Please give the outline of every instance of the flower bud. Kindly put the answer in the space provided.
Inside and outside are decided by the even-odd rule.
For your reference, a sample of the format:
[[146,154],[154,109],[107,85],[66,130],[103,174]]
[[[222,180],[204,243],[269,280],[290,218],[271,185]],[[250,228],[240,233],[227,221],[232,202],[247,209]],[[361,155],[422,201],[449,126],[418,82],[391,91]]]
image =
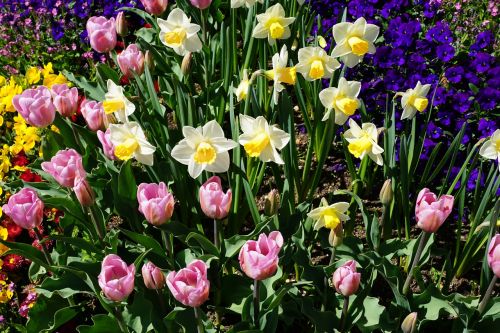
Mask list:
[[212,2],[212,0],[190,0],[190,2],[193,6],[202,10],[208,8]]
[[392,184],[391,179],[387,179],[384,183],[381,190],[379,195],[381,203],[385,206],[389,205],[392,202],[393,196]]
[[175,299],[182,303],[183,305],[193,307],[198,307],[206,301],[209,298],[210,282],[207,277],[207,266],[202,260],[194,260],[184,268],[177,272],[173,271],[167,275],[167,285]]
[[132,292],[134,288],[135,270],[134,263],[128,266],[118,255],[110,254],[105,257],[102,263],[101,272],[98,277],[98,281],[103,293],[108,299],[116,302],[120,302],[127,298]]
[[124,12],[119,12],[116,18],[116,31],[120,36],[125,37],[128,33],[128,23],[125,17],[125,16]]
[[260,234],[257,241],[251,240],[247,241],[240,250],[239,257],[240,266],[247,276],[255,280],[263,280],[268,278],[275,274],[277,270],[279,259],[278,255],[283,245],[283,237],[279,231],[273,231],[268,235]]
[[173,195],[169,192],[165,183],[161,182],[159,184],[153,183],[142,183],[138,186],[137,193],[137,198],[139,205],[139,210],[145,217],[148,222],[155,226],[159,226],[167,222],[172,216],[175,203]]
[[220,220],[225,218],[228,214],[231,206],[232,198],[232,193],[230,189],[225,193],[224,192],[221,185],[221,179],[217,176],[213,176],[206,181],[200,188],[199,193],[199,199],[202,210],[206,216],[212,219],[216,219]]
[[436,232],[450,214],[453,207],[454,197],[450,195],[444,195],[439,198],[427,188],[423,188],[419,193],[417,199],[415,210],[416,219],[418,227],[427,232],[432,233]]
[[90,186],[85,178],[80,178],[75,180],[75,185],[73,188],[74,191],[76,196],[82,207],[89,207],[93,205],[94,204],[95,196],[93,189]]
[[359,287],[361,274],[356,272],[356,266],[357,262],[353,260],[350,260],[336,270],[333,275],[333,283],[336,291],[346,297],[356,293]]
[[165,11],[168,4],[168,0],[141,0],[141,2],[145,8],[146,12],[147,12],[154,15],[160,15]]
[[181,65],[181,72],[185,75],[189,72],[191,64],[192,56],[192,52],[189,52],[184,55]]
[[142,266],[142,273],[143,279],[145,286],[149,289],[154,289],[158,290],[163,289],[166,283],[165,276],[161,270],[151,262],[149,262]]
[[149,49],[145,53],[145,63],[148,68],[150,71],[150,72],[154,70],[155,66],[154,59],[152,54]]
[[265,215],[270,217],[274,215],[278,212],[278,210],[280,207],[280,197],[279,192],[275,189],[273,189],[266,195],[265,200],[264,213]]
[[335,228],[330,230],[329,238],[329,242],[331,246],[336,247],[342,244],[343,242],[343,228],[341,223],[339,223]]
[[416,332],[417,316],[417,312],[412,312],[405,318],[401,326],[402,331],[405,333],[412,333]]
[[495,276],[500,277],[500,234],[497,234],[491,239],[490,244],[488,250],[487,261]]
[[15,224],[24,229],[32,229],[39,226],[43,219],[44,204],[35,191],[29,188],[24,188],[10,197],[7,204],[4,204],[2,208],[3,212],[12,219]]

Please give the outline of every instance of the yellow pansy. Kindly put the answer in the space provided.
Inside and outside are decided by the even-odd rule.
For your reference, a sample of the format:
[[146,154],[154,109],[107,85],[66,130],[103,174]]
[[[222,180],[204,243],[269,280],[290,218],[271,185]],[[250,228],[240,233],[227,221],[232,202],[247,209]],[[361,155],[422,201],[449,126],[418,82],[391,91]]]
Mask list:
[[36,67],[30,67],[26,72],[26,77],[28,84],[35,84],[39,82],[41,78],[41,71]]

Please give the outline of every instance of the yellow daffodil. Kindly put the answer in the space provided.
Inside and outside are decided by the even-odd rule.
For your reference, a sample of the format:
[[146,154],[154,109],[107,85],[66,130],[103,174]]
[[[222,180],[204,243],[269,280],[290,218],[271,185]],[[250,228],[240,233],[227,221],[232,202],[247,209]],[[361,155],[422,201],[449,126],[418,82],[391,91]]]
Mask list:
[[348,81],[342,77],[339,81],[337,88],[333,87],[327,88],[321,91],[319,95],[320,101],[327,110],[327,111],[321,120],[325,121],[329,119],[332,108],[334,111],[335,118],[334,120],[337,125],[342,125],[347,121],[348,117],[353,115],[360,105],[358,97],[361,87],[361,83],[356,81]]
[[252,6],[257,2],[262,4],[263,2],[263,0],[231,0],[230,7],[233,8],[238,8],[244,6],[245,6],[248,8],[250,8]]
[[191,19],[179,8],[176,8],[171,11],[166,20],[158,18],[157,21],[160,28],[160,39],[163,44],[173,49],[176,54],[183,56],[190,52],[199,52],[202,48],[202,43],[197,33],[201,30],[199,25],[191,23]]
[[239,102],[246,99],[247,97],[250,85],[250,80],[249,80],[247,71],[246,68],[243,72],[243,78],[239,85],[238,86],[234,91],[235,94],[237,98],[238,103]]
[[41,74],[42,72],[36,67],[30,67],[26,72],[26,78],[29,85],[30,83],[30,85],[38,83],[41,79]]
[[430,89],[431,85],[427,84],[423,85],[418,80],[416,87],[413,89],[409,89],[405,92],[400,92],[395,95],[398,96],[402,96],[401,103],[403,110],[401,120],[408,119],[412,119],[415,115],[417,111],[422,112],[427,108],[428,102],[427,95]]
[[361,128],[353,119],[349,119],[349,124],[350,128],[343,134],[349,144],[348,147],[349,152],[357,158],[363,159],[367,155],[376,163],[379,165],[383,165],[383,159],[381,154],[384,152],[384,149],[378,145],[378,131],[375,125],[371,123],[363,123]]
[[375,25],[367,23],[365,19],[362,17],[357,19],[354,23],[346,22],[335,24],[332,31],[336,45],[332,52],[331,56],[336,57],[340,57],[342,61],[347,67],[352,68],[362,61],[365,54],[374,54],[376,50],[374,43],[378,36],[379,32],[379,27]]
[[500,170],[500,129],[497,129],[486,142],[484,142],[480,149],[479,153],[482,157],[493,160],[497,160],[499,172]]
[[59,84],[68,84],[68,81],[65,76],[61,73],[57,74],[50,74],[44,77],[43,84],[45,86],[48,88],[50,88],[54,85]]
[[296,70],[302,74],[306,80],[311,81],[323,78],[331,78],[335,69],[340,68],[340,63],[335,59],[327,54],[325,50],[320,47],[306,47],[298,50],[298,58],[299,62],[296,66]]
[[253,31],[253,37],[258,39],[267,38],[270,45],[274,45],[277,39],[286,39],[290,37],[291,33],[289,26],[291,24],[295,21],[295,17],[285,17],[285,11],[281,4],[277,3],[267,9],[265,13],[260,14],[256,17],[258,22]]
[[190,126],[184,126],[182,130],[184,137],[173,149],[171,153],[172,157],[182,164],[188,165],[188,173],[192,178],[196,178],[205,170],[210,172],[219,173],[226,172],[229,168],[230,161],[228,151],[236,147],[237,143],[224,137],[224,133],[220,125],[214,120],[207,122],[203,127],[194,128]]
[[264,162],[272,161],[278,164],[284,164],[284,162],[277,150],[282,150],[288,143],[290,139],[290,135],[279,128],[275,125],[270,126],[264,117],[260,116],[255,118],[245,115],[240,115],[239,117],[241,130],[244,132],[239,137],[239,142],[244,148],[248,156],[253,157],[257,157]]
[[135,105],[125,97],[123,87],[115,84],[112,80],[108,79],[107,83],[107,87],[108,91],[105,95],[105,99],[103,102],[103,106],[104,110],[107,115],[114,115],[118,121],[124,123],[128,121],[128,116],[132,114],[135,110]]
[[148,142],[142,129],[137,122],[129,122],[124,124],[112,124],[109,126],[110,132],[110,139],[114,147],[114,153],[117,158],[121,160],[127,160],[134,158],[138,161],[146,165],[153,166],[153,155],[156,149],[155,147]]
[[278,103],[279,94],[284,88],[283,83],[294,85],[296,81],[296,67],[286,67],[288,62],[288,52],[285,44],[283,46],[280,53],[277,53],[273,56],[272,61],[273,69],[265,72],[267,78],[274,81],[273,98],[274,105]]
[[342,228],[342,222],[349,220],[349,216],[345,214],[349,207],[349,203],[345,202],[340,202],[329,205],[326,199],[322,197],[320,206],[312,210],[307,214],[309,218],[313,219],[315,222],[314,226],[314,230],[318,230],[323,227],[330,229],[329,239],[329,243],[333,246],[334,245],[335,231]]

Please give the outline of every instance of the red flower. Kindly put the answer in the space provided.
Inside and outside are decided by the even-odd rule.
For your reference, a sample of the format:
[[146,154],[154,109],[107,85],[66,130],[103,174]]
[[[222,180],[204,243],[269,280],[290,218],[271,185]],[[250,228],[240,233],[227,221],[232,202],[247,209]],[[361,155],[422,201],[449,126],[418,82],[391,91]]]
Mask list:
[[157,79],[154,83],[154,87],[156,92],[158,93],[160,90],[158,81]]
[[9,218],[7,217],[6,219],[2,221],[2,225],[8,230],[8,240],[11,241],[12,241],[22,233],[23,229],[16,224]]
[[152,28],[152,25],[148,23],[146,23],[145,22],[144,27],[150,29],[148,28]]
[[20,151],[16,156],[12,157],[11,161],[14,166],[25,166],[29,164],[29,161],[24,152],[25,151]]
[[38,175],[38,174],[31,172],[29,169],[25,171],[20,175],[20,178],[26,182],[41,182],[42,180],[41,176]]
[[120,85],[124,86],[129,84],[130,82],[128,78],[126,76],[122,76],[120,79]]
[[14,272],[20,269],[24,266],[28,264],[29,264],[29,260],[28,260],[21,256],[14,254],[7,254],[3,259],[3,264],[2,269],[8,272]]

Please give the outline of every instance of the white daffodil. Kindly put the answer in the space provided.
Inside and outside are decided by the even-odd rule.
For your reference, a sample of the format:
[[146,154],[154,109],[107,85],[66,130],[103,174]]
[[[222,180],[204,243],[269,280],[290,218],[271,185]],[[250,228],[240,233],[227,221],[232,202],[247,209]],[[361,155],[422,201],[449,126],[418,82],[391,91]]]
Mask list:
[[484,142],[480,149],[480,150],[479,154],[485,158],[493,160],[497,160],[499,170],[500,172],[500,129],[497,129],[486,142]]
[[331,56],[336,57],[340,57],[342,61],[347,67],[352,68],[362,61],[363,58],[366,53],[375,54],[376,49],[373,42],[377,39],[379,32],[379,27],[372,24],[368,24],[364,18],[360,16],[354,23],[346,22],[335,24],[332,31],[336,45],[332,52]]
[[171,48],[179,55],[183,56],[189,52],[199,52],[202,48],[202,44],[200,39],[197,34],[200,29],[199,25],[191,23],[191,19],[179,8],[176,8],[171,11],[166,20],[160,18],[156,19],[160,28],[160,39],[163,44]]
[[286,39],[290,37],[291,33],[289,26],[291,24],[295,21],[295,17],[285,17],[285,11],[281,4],[277,3],[267,9],[265,13],[259,14],[256,16],[258,22],[253,31],[253,37],[261,39],[264,38],[268,38],[269,45],[274,45],[277,39]]
[[321,202],[319,207],[312,210],[306,215],[315,221],[314,230],[318,230],[323,227],[330,229],[329,241],[332,246],[334,246],[335,230],[342,227],[342,222],[349,220],[349,216],[345,214],[349,207],[349,203],[345,202],[340,202],[329,205],[326,199],[322,197]]
[[296,70],[304,76],[306,80],[311,81],[323,78],[331,78],[335,69],[340,68],[340,63],[335,59],[327,54],[325,50],[320,47],[306,47],[298,50],[298,60],[299,62],[296,66]]
[[274,81],[273,98],[274,104],[277,104],[278,102],[279,93],[284,89],[283,83],[294,85],[296,81],[296,67],[286,67],[288,62],[288,52],[285,44],[283,46],[280,53],[276,53],[272,58],[273,69],[265,72],[267,78]]
[[324,107],[327,108],[327,111],[321,120],[325,121],[329,119],[332,108],[335,112],[335,123],[338,125],[342,125],[347,121],[348,117],[353,115],[360,105],[358,97],[361,87],[361,83],[356,81],[348,81],[342,77],[339,81],[337,88],[333,87],[327,88],[321,91],[319,95],[320,100]]
[[231,0],[230,8],[239,8],[243,6],[245,6],[248,8],[249,8],[255,4],[256,2],[263,3],[263,0]]
[[249,80],[247,71],[246,68],[243,72],[243,78],[239,85],[238,86],[234,91],[235,94],[237,98],[238,103],[239,102],[246,99],[247,98],[250,85],[250,80]]
[[418,80],[416,87],[413,89],[409,89],[405,92],[398,92],[395,96],[402,96],[401,103],[403,110],[401,120],[408,119],[412,119],[415,115],[417,111],[422,112],[427,108],[428,102],[427,95],[430,89],[431,85],[427,84],[423,85]]
[[135,105],[125,97],[123,87],[115,84],[112,80],[108,79],[107,82],[107,87],[108,91],[105,95],[105,99],[103,102],[103,106],[104,110],[107,115],[114,115],[117,120],[123,123],[128,122],[128,116],[132,114],[135,110]]
[[373,161],[379,165],[383,165],[383,159],[381,155],[384,151],[384,149],[378,145],[378,131],[375,125],[371,123],[363,123],[361,129],[359,126],[353,119],[349,119],[349,123],[350,129],[344,133],[344,138],[349,142],[348,148],[349,152],[357,158],[363,159],[365,155],[368,155]]
[[142,129],[137,122],[129,122],[124,124],[112,124],[109,126],[110,134],[110,139],[114,147],[114,153],[117,158],[121,160],[129,160],[130,158],[134,158],[138,161],[146,165],[153,165],[153,155],[156,149],[155,147],[148,142]]
[[240,125],[243,132],[239,137],[239,142],[244,148],[248,156],[253,157],[259,157],[262,161],[267,162],[272,161],[278,164],[285,164],[277,150],[281,150],[286,146],[290,139],[290,135],[279,128],[275,125],[270,126],[264,117],[260,116],[256,118],[244,115],[239,115]]
[[192,178],[196,178],[205,170],[210,172],[219,173],[226,172],[229,168],[230,161],[228,151],[236,147],[237,143],[224,137],[224,133],[220,125],[214,120],[207,122],[203,127],[194,128],[190,126],[184,126],[182,130],[184,137],[173,149],[171,153],[172,157],[182,164],[188,165],[188,173]]

